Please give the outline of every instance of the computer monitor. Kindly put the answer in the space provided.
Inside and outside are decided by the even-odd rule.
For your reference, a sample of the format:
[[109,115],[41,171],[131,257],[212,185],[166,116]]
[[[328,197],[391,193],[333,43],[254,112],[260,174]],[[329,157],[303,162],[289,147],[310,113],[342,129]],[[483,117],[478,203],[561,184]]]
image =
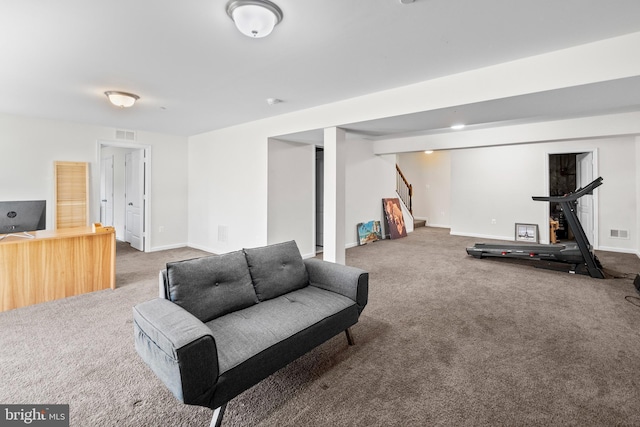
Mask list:
[[0,240],[9,236],[13,236],[31,238],[36,237],[28,233],[46,229],[46,200],[37,200],[35,201],[0,201]]

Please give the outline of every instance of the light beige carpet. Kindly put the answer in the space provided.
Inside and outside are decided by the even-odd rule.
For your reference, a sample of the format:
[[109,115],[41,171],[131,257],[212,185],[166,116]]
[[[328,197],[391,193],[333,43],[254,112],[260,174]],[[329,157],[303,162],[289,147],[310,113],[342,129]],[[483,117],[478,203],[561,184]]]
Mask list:
[[[604,280],[539,269],[500,260],[476,260],[464,252],[476,240],[452,236],[445,229],[419,228],[405,239],[381,241],[347,250],[347,263],[370,271],[370,301],[353,332],[357,345],[349,347],[342,333],[230,402],[222,426],[338,426],[591,425],[640,425],[640,301],[631,281],[640,268],[640,261],[636,255],[599,253],[602,264],[621,278]],[[157,272],[167,261],[203,255],[199,250],[180,249],[147,254],[128,251],[118,246],[118,288],[0,313],[0,403],[69,403],[72,426],[208,426],[212,411],[180,404],[138,357],[133,346],[132,305],[157,296]]]

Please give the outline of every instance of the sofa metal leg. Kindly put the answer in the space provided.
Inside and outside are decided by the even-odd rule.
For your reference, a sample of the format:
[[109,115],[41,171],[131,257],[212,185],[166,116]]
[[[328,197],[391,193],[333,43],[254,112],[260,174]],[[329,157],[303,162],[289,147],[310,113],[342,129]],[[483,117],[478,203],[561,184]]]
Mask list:
[[347,328],[345,331],[346,337],[349,345],[351,345],[351,346],[355,344],[350,328]]
[[220,427],[221,425],[224,414],[227,404],[225,403],[220,407],[215,409],[213,415],[210,427]]

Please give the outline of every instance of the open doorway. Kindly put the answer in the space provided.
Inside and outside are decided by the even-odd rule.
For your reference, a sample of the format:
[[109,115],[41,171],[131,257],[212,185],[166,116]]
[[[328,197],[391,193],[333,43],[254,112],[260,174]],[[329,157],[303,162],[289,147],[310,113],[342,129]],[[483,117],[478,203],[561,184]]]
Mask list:
[[138,144],[99,141],[100,184],[99,205],[100,218],[104,225],[112,225],[116,231],[116,239],[123,242],[128,242],[132,248],[141,251],[148,251],[150,246],[147,232],[150,214],[149,205],[149,191],[150,147]]
[[[561,196],[569,193],[590,183],[597,175],[595,168],[595,151],[586,152],[556,153],[548,154],[549,188],[547,193],[551,196]],[[576,208],[576,214],[592,247],[597,248],[597,206],[593,195],[586,195],[579,199]],[[557,221],[555,236],[558,242],[575,241],[575,237],[567,222],[565,214],[557,203],[551,202],[549,206],[549,216],[551,221]]]

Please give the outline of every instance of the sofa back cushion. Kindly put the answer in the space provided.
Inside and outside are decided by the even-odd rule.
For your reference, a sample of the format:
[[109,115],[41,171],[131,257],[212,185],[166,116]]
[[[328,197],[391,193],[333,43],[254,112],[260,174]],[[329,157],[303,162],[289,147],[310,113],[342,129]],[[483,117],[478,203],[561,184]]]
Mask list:
[[202,321],[206,322],[230,312],[236,311],[258,303],[257,296],[253,286],[244,253],[241,250],[217,256],[209,256],[188,260],[167,263],[167,272],[169,299],[191,313]]
[[259,300],[264,301],[304,287],[308,285],[308,274],[295,240],[263,247],[244,250],[255,290]]

